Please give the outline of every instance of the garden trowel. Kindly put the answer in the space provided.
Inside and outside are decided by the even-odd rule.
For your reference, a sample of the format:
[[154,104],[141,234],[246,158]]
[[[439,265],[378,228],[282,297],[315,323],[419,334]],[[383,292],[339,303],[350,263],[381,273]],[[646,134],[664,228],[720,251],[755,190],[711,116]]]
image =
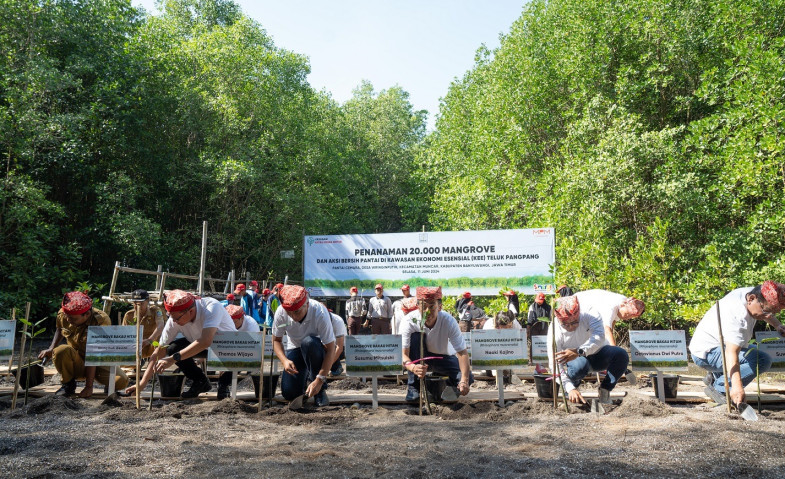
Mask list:
[[304,401],[308,399],[308,397],[307,393],[294,398],[288,405],[289,410],[297,410],[302,409]]
[[742,418],[746,421],[758,421],[758,416],[754,409],[746,403],[742,402],[738,404],[737,403],[736,407]]

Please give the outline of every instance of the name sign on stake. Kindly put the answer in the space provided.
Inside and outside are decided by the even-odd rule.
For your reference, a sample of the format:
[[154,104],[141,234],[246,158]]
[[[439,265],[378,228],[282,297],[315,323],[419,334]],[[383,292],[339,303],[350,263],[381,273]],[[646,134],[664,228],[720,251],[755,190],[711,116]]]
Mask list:
[[759,341],[770,338],[779,338],[775,341],[768,341],[764,343],[760,343],[759,347],[762,352],[769,354],[772,360],[772,365],[769,372],[780,372],[785,371],[785,339],[777,331],[760,331],[755,333],[756,340]]
[[399,374],[402,369],[402,339],[400,335],[365,335],[353,336],[346,336],[345,344],[346,370],[348,376],[371,376],[387,374]]
[[11,358],[13,350],[16,321],[4,320],[0,322],[0,360],[7,360]]
[[223,371],[232,370],[259,370],[261,366],[261,332],[237,332],[220,331],[215,334],[212,344],[208,349],[207,367]]
[[532,337],[532,356],[531,360],[535,363],[548,363],[547,344],[547,335],[536,335]]
[[664,330],[662,331],[629,331],[631,367],[642,371],[687,371],[687,350],[684,330]]
[[463,338],[467,348],[467,353],[469,357],[469,358],[471,362],[471,332],[462,332],[461,334]]
[[136,326],[89,326],[86,348],[85,366],[118,366],[136,364]]
[[479,330],[473,331],[471,336],[472,346],[472,366],[489,369],[507,369],[511,366],[519,366],[528,364],[528,353],[526,343],[525,331],[520,329],[495,329],[491,330]]

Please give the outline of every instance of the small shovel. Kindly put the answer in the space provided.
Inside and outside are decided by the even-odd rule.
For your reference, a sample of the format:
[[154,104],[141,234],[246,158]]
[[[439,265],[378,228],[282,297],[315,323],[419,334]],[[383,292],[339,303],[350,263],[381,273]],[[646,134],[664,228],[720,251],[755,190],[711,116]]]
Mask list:
[[754,409],[746,403],[742,402],[738,404],[737,403],[736,408],[742,418],[746,421],[758,421],[758,416]]
[[288,406],[289,410],[297,410],[302,409],[304,401],[308,399],[308,397],[307,393],[297,397],[290,402]]

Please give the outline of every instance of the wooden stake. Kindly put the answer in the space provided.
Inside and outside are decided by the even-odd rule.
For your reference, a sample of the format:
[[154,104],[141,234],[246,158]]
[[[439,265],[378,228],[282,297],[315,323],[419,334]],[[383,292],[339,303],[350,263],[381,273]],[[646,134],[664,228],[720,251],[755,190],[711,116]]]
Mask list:
[[[15,380],[14,389],[12,397],[12,404],[11,409],[14,410],[15,409],[18,396],[18,391],[20,383],[21,369],[21,365],[24,354],[26,342],[28,325],[26,323],[23,325],[22,338],[20,348],[20,360],[18,364],[17,372]],[[15,315],[15,308],[14,310],[14,317]]]
[[[14,353],[15,341],[15,337],[12,337],[11,346],[11,353],[9,361],[8,370],[6,375],[6,379],[10,381],[10,377],[13,363]],[[11,315],[11,319],[15,325],[16,321],[15,315],[16,309],[12,308]],[[21,362],[21,355],[20,357],[20,364]]]
[[199,276],[197,288],[198,295],[203,295],[203,288],[205,273],[206,257],[207,235],[207,221],[203,221],[203,232],[201,253],[200,264]]
[[140,388],[138,387],[141,377],[141,363],[140,332],[140,325],[141,321],[140,314],[140,302],[134,302],[134,314],[136,322],[136,358],[135,371],[137,387],[135,389],[135,398],[137,411],[142,407],[140,403],[141,397]]
[[555,356],[557,351],[556,348],[556,338],[554,310],[555,310],[555,300],[551,299],[551,311],[550,315],[552,338],[552,343],[551,341],[553,355],[552,374],[552,386],[553,408],[556,409],[557,407],[557,392],[558,386],[556,380],[557,362]]
[[726,401],[728,413],[732,413],[730,395],[730,380],[728,373],[726,359],[726,354],[721,322],[720,305],[718,300],[716,303],[718,326],[719,338],[722,357],[724,380],[725,378],[725,389]]
[[[260,375],[258,395],[259,404],[258,405],[258,412],[261,412],[262,408],[263,398],[264,360],[265,353],[266,335],[266,331],[267,329],[265,325],[262,325],[262,341],[261,350],[260,371]],[[272,363],[272,356],[271,361]]]

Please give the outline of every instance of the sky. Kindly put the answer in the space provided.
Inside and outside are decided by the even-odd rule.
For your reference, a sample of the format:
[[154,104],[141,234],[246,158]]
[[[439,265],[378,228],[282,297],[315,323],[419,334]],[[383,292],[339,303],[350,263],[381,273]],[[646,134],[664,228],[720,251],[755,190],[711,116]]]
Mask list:
[[[351,98],[353,90],[364,80],[370,81],[377,92],[397,85],[410,94],[410,100],[415,110],[428,110],[428,130],[433,129],[441,98],[445,96],[452,81],[461,77],[473,67],[476,50],[483,44],[492,50],[500,45],[499,35],[507,33],[513,23],[522,13],[525,0],[236,0],[245,14],[259,22],[273,39],[275,46],[308,56],[311,69],[308,81],[314,89],[327,91],[337,102],[342,103]],[[133,0],[133,4],[155,14],[155,0]]]

